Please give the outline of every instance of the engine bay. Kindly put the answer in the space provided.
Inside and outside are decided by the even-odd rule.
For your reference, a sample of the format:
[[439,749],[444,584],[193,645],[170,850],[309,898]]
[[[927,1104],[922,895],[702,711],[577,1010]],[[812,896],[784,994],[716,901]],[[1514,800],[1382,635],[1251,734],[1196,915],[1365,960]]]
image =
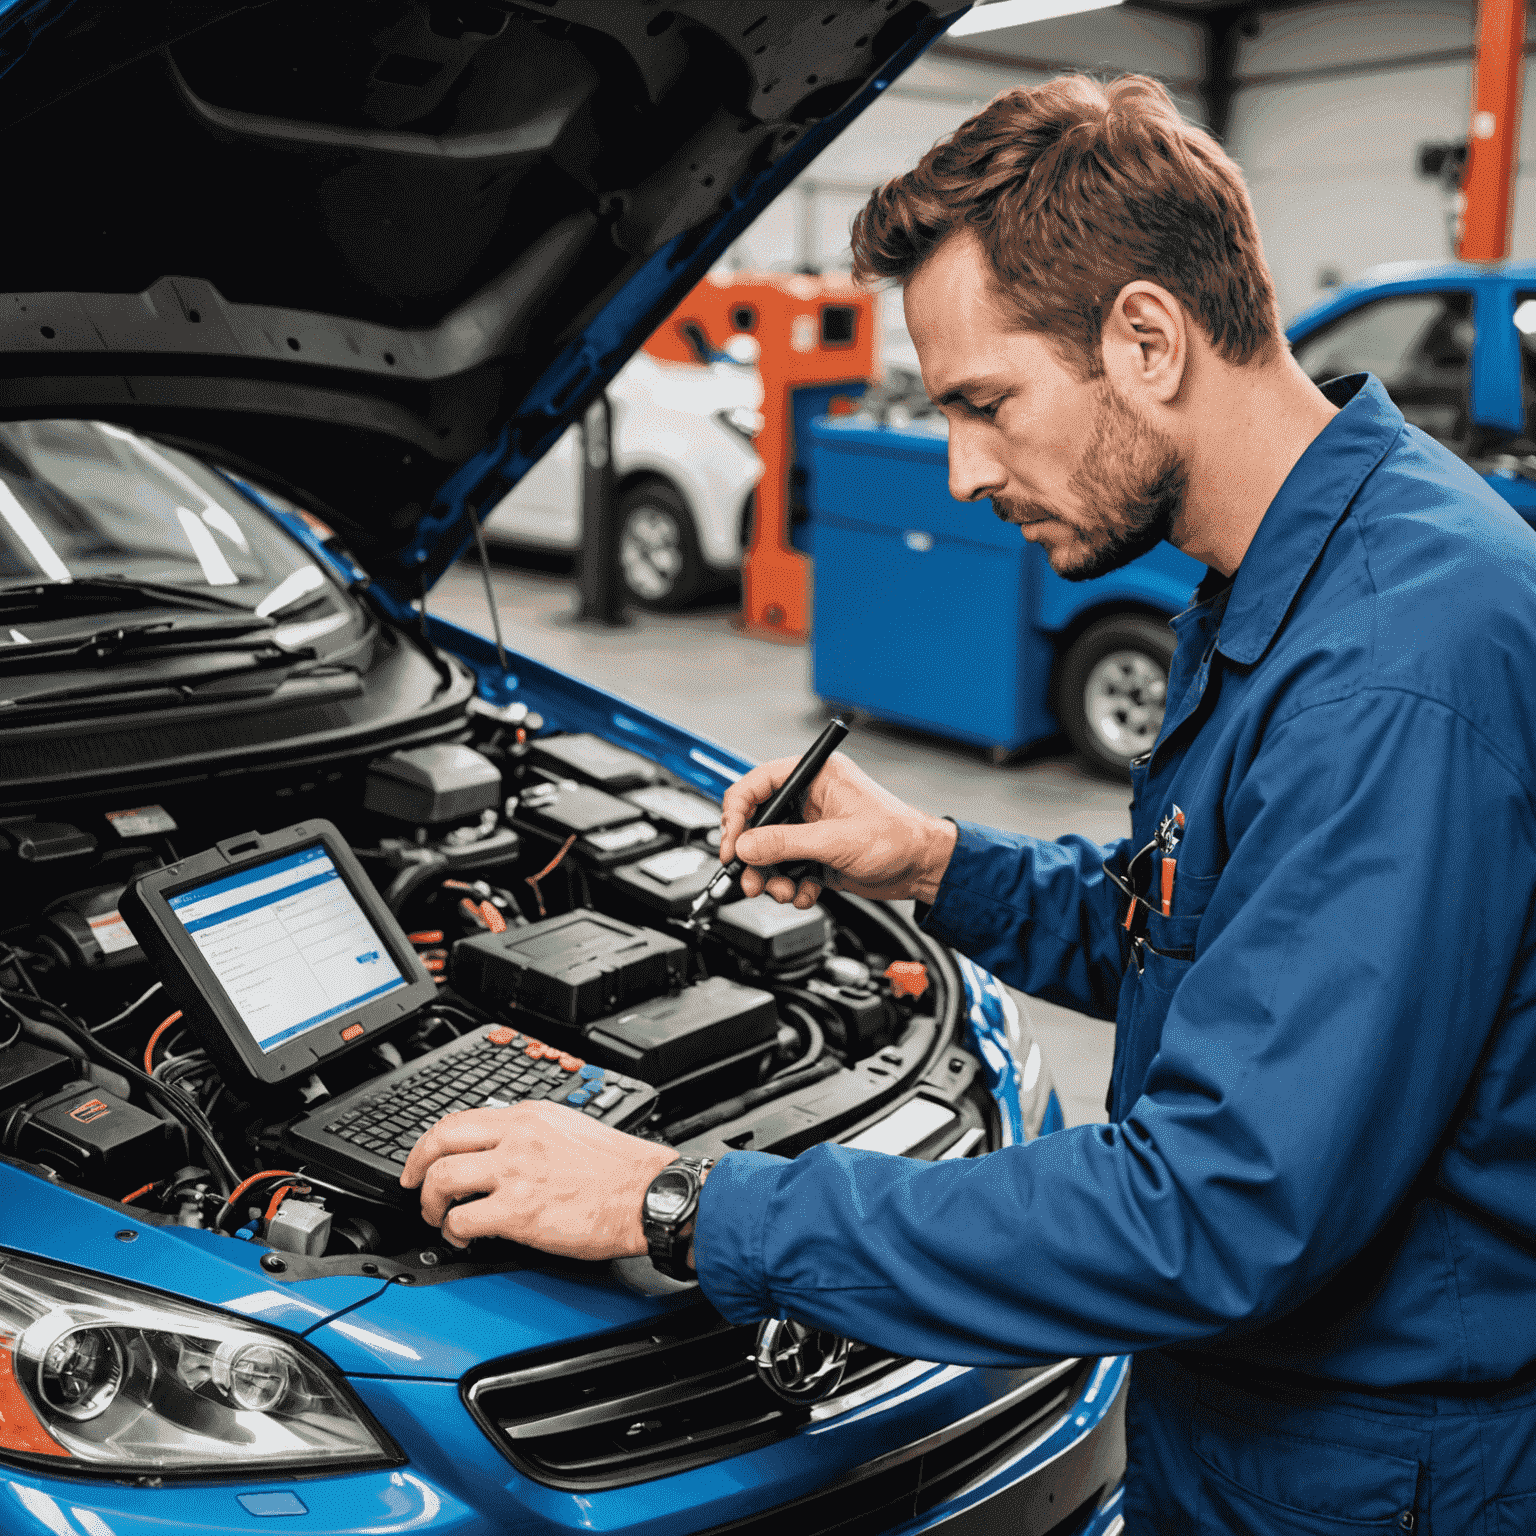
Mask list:
[[[479,1267],[552,1262],[494,1238],[450,1248],[392,1177],[424,1125],[459,1110],[544,1097],[647,1138],[710,1157],[741,1148],[792,1156],[823,1139],[924,1158],[978,1155],[998,1142],[997,1112],[959,1035],[960,982],[951,957],[882,906],[830,891],[808,912],[733,891],[712,922],[696,933],[680,920],[719,867],[719,805],[649,759],[594,735],[552,732],[519,705],[480,708],[455,738],[375,756],[230,779],[143,786],[112,801],[79,799],[0,820],[0,854],[11,874],[0,891],[0,1155],[148,1221],[204,1228],[264,1246],[263,1269],[282,1278],[349,1272],[439,1280]],[[183,889],[216,849],[233,862],[272,858],[287,834],[300,857],[343,866],[372,924],[290,904],[294,924],[339,924],[336,953],[399,977],[317,1013],[286,1036],[332,1022],[324,1052],[230,1051],[202,1001],[248,985],[247,958],[224,959],[194,933],[214,969],[178,968],[146,924],[146,891]],[[185,918],[213,885],[174,898]],[[243,874],[258,891],[281,860]],[[308,829],[329,826],[328,857]],[[389,1012],[374,994],[413,999]]]

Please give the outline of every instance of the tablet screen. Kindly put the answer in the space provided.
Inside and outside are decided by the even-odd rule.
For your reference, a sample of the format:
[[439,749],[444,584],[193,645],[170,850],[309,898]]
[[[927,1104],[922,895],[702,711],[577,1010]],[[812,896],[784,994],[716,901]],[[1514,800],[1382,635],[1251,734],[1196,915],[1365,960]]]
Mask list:
[[207,962],[250,1036],[264,1053],[409,984],[323,846],[311,846],[185,890],[167,903]]

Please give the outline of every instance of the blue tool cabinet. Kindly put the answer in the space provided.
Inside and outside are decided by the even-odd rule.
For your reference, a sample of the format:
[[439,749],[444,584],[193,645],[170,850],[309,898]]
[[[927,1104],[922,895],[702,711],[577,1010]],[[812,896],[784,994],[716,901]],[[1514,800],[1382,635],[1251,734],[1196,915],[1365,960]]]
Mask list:
[[1090,582],[1070,583],[1052,573],[1043,552],[994,515],[990,502],[959,503],[948,493],[947,436],[942,418],[921,418],[906,426],[883,426],[856,416],[816,420],[805,433],[804,454],[814,575],[812,635],[813,687],[821,698],[889,721],[1008,752],[1058,732],[1049,692],[1060,639],[1094,614],[1134,610],[1170,616],[1186,607],[1205,567],[1165,544],[1123,570]]

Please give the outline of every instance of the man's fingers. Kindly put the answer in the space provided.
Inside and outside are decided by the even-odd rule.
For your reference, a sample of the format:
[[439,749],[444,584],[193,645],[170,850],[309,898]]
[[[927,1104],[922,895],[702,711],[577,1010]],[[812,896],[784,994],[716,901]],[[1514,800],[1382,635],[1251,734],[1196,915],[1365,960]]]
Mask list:
[[417,1141],[399,1175],[399,1181],[404,1188],[413,1188],[421,1183],[428,1168],[440,1157],[485,1150],[498,1144],[507,1129],[504,1110],[482,1109],[463,1111],[446,1117],[435,1124]]
[[722,863],[729,863],[735,856],[734,842],[759,806],[767,801],[788,776],[795,765],[796,759],[784,758],[756,767],[727,789],[722,801],[722,840],[720,852]]
[[846,853],[847,839],[845,830],[832,821],[805,824],[788,824],[745,831],[739,836],[736,853],[749,865],[761,868],[780,863],[800,860],[838,865],[840,856]]
[[765,888],[765,878],[762,872],[749,867],[743,871],[741,878],[742,895],[747,898],[752,898],[762,893]]
[[428,1169],[422,1182],[421,1209],[422,1218],[430,1225],[441,1226],[447,1208],[456,1200],[472,1195],[488,1193],[496,1188],[498,1181],[491,1157],[485,1152],[441,1156]]
[[505,1212],[498,1213],[497,1202],[490,1198],[479,1198],[451,1208],[441,1224],[441,1233],[453,1246],[462,1248],[475,1238],[496,1235],[511,1237]]
[[809,910],[819,899],[823,887],[817,882],[810,880],[802,880],[793,902],[794,906],[800,910]]
[[768,879],[765,890],[779,904],[789,904],[796,898],[796,884],[788,877],[783,875],[774,875]]

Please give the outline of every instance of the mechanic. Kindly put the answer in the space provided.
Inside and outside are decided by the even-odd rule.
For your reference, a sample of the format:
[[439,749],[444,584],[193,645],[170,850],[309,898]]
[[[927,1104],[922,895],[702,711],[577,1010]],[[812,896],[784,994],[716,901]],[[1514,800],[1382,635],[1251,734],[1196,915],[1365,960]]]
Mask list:
[[[899,282],[927,390],[949,419],[952,494],[990,501],[1069,578],[1098,576],[1168,539],[1210,568],[1181,616],[1160,741],[1132,770],[1131,838],[1104,848],[1072,835],[1046,843],[909,809],[839,755],[816,782],[802,826],[742,831],[791,762],[754,770],[726,794],[721,858],[750,861],[742,888],[809,905],[820,889],[770,872],[781,860],[820,860],[834,886],[873,898],[914,898],[925,930],[1023,990],[1117,1023],[1108,1124],[1078,1126],[976,1159],[932,1164],[823,1144],[792,1160],[734,1152],[706,1172],[693,1237],[702,1292],[731,1321],[785,1314],[909,1357],[1007,1365],[1135,1351],[1128,1419],[1127,1528],[1137,1532],[1536,1531],[1536,535],[1458,458],[1410,426],[1369,374],[1314,387],[1288,353],[1247,193],[1235,164],[1148,79],[1102,85],[1074,77],[1003,94],[871,199],[853,228],[857,276]],[[590,1258],[646,1252],[641,1198],[671,1154],[545,1104],[453,1115],[424,1137],[401,1175],[452,1242],[488,1232]]]

